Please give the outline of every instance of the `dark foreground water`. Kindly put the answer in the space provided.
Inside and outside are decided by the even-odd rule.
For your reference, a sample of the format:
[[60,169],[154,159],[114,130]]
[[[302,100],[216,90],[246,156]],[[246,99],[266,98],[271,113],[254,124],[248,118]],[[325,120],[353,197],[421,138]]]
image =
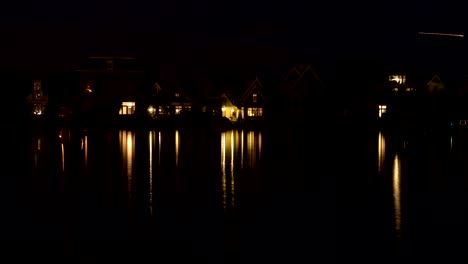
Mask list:
[[197,129],[181,130],[148,129],[134,130],[99,128],[71,128],[12,125],[5,126],[3,131],[2,202],[2,250],[11,262],[30,261],[38,262],[89,263],[124,261],[131,263],[178,263],[182,262],[219,263],[315,262],[322,263],[361,261],[380,263],[411,258],[418,260],[467,260],[468,158],[468,135],[461,131],[439,133],[428,131],[392,131],[353,127],[306,127],[301,128],[271,127],[259,131],[237,130],[223,132]]

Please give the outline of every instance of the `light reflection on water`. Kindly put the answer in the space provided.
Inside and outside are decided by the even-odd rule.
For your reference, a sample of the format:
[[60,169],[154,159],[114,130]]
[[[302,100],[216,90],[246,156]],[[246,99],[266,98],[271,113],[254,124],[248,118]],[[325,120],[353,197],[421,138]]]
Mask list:
[[178,166],[179,158],[179,132],[177,129],[175,132],[175,159],[176,167]]
[[154,137],[155,132],[153,130],[149,132],[149,205],[150,215],[154,214],[153,213],[153,205],[152,207],[153,199],[153,157],[154,139],[155,135]]
[[378,171],[380,174],[385,158],[385,138],[382,132],[380,131],[379,130],[378,137]]
[[135,142],[135,131],[119,130],[119,136],[120,148],[123,160],[123,170],[126,171],[127,181],[127,186],[128,196],[130,200],[132,198],[133,176],[133,164],[134,160]]
[[[24,171],[33,174],[35,181],[43,184],[34,194],[39,196],[50,181],[58,182],[57,178],[47,177],[65,174],[70,177],[64,190],[71,190],[73,200],[76,204],[70,203],[70,212],[77,206],[93,204],[96,209],[120,208],[129,198],[133,204],[142,206],[145,215],[158,215],[152,219],[168,218],[163,223],[181,222],[180,218],[204,213],[196,210],[205,206],[208,212],[211,201],[217,206],[215,210],[221,209],[221,203],[228,217],[233,207],[246,206],[238,212],[246,219],[250,217],[250,211],[257,213],[257,204],[263,204],[263,189],[255,187],[267,182],[266,192],[276,187],[276,183],[291,176],[272,173],[255,168],[264,169],[263,164],[271,166],[271,160],[283,163],[283,159],[274,159],[290,153],[270,153],[276,149],[270,132],[230,130],[213,134],[186,134],[184,130],[150,130],[146,131],[114,130],[110,131],[92,130],[88,133],[71,129],[31,131],[32,139],[26,142],[24,154],[29,165]],[[432,208],[428,200],[419,197],[434,195],[433,200],[445,198],[434,194],[437,184],[451,171],[430,169],[451,165],[462,167],[466,152],[462,146],[464,139],[460,134],[446,137],[430,145],[425,143],[430,139],[409,138],[403,142],[401,135],[395,135],[384,130],[365,137],[364,144],[353,144],[363,155],[337,157],[330,161],[333,165],[348,164],[363,157],[363,162],[349,169],[358,171],[369,169],[367,176],[372,176],[371,181],[365,179],[352,187],[365,195],[346,196],[350,203],[362,198],[371,200],[377,197],[365,210],[385,212],[381,215],[377,214],[376,228],[384,227],[383,235],[394,239],[395,234],[401,242],[414,234],[414,226],[421,226],[418,221],[432,223],[436,221],[428,218],[417,218],[426,207]],[[440,144],[453,155],[463,155],[448,161],[444,160]],[[299,164],[285,158],[283,166],[287,172],[290,167]],[[178,175],[183,187],[179,194],[174,180]],[[341,211],[340,204],[335,204],[338,199],[325,204]],[[266,201],[267,206],[272,205],[275,198],[273,193]],[[277,131],[281,140],[292,135]],[[426,150],[439,154],[438,158],[429,156]],[[428,232],[439,227],[426,224]],[[446,184],[446,192],[452,191],[453,186]],[[336,177],[337,185],[345,181]],[[311,191],[309,186],[303,189],[304,193]],[[330,181],[330,187],[333,191],[335,182]],[[192,201],[178,198],[195,197]],[[414,174],[426,170],[426,175]],[[258,220],[263,220],[263,215],[259,212]],[[79,174],[89,169],[90,174]],[[374,183],[376,172],[380,177]],[[101,196],[108,196],[110,200],[104,200]],[[292,181],[287,184],[303,184]],[[345,190],[351,187],[342,185]],[[368,159],[373,161],[369,167]],[[309,169],[313,171],[312,167],[302,166]],[[192,154],[201,154],[197,158]],[[265,173],[258,177],[256,173]],[[317,216],[322,212],[317,210]],[[343,194],[331,193],[338,196]],[[367,232],[375,231],[370,228]]]
[[398,237],[401,235],[401,178],[400,180],[401,175],[400,160],[397,154],[395,154],[393,168],[393,183],[392,187],[393,193],[394,210],[395,220],[395,227],[396,233]]
[[[392,180],[393,213],[394,223],[394,229],[397,237],[401,237],[402,212],[401,189],[401,171],[400,158],[395,151],[391,170]],[[377,152],[378,159],[378,163],[377,165],[378,169],[378,173],[382,175],[386,175],[385,172],[386,138],[382,131],[378,131],[378,154]],[[403,149],[405,149],[407,144],[407,140],[403,140]]]
[[[261,155],[261,133],[258,131],[250,131],[244,134],[244,131],[230,130],[221,133],[221,168],[222,172],[221,177],[223,207],[226,208],[229,200],[230,206],[233,207],[236,205],[235,190],[235,183],[237,178],[244,168],[244,159],[246,159],[249,168],[254,168]],[[244,156],[244,142],[246,142],[246,152],[247,156]],[[243,139],[245,135],[246,140]]]

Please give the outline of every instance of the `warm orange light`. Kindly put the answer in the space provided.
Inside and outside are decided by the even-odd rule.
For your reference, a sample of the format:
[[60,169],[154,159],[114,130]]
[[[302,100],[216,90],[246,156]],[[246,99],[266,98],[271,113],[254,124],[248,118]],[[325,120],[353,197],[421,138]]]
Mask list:
[[379,118],[381,118],[384,113],[386,113],[387,106],[385,105],[379,105]]
[[121,107],[119,111],[119,115],[133,115],[135,112],[135,102],[122,102]]

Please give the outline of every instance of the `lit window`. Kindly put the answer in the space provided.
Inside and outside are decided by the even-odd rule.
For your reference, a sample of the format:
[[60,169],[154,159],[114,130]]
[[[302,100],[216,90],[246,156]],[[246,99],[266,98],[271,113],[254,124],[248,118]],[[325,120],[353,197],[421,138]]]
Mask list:
[[185,106],[184,105],[184,110],[187,111],[191,111],[191,106],[189,105]]
[[178,115],[181,113],[183,107],[184,106],[178,105],[176,106],[175,107],[175,114]]
[[257,95],[255,92],[252,96],[252,100],[255,104],[257,101]]
[[92,93],[91,85],[89,83],[86,87],[85,91],[88,93]]
[[154,118],[154,117],[156,113],[156,108],[155,108],[151,105],[150,104],[147,110],[149,115]]
[[262,116],[262,108],[257,108],[253,107],[255,108],[247,108],[247,116],[255,117],[256,116]]
[[135,102],[122,102],[122,104],[119,111],[119,115],[133,115],[135,112]]
[[404,75],[390,75],[389,77],[389,81],[394,81],[399,84],[405,84],[406,80],[406,76]]
[[179,93],[175,93],[175,97],[178,98],[180,97],[180,94]]
[[385,105],[379,105],[379,118],[381,118],[384,113],[386,113],[387,106]]

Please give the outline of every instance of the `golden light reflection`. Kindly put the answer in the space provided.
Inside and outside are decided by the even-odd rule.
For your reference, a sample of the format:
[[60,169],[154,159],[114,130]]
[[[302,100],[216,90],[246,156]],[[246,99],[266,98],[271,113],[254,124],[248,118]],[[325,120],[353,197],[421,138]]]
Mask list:
[[400,236],[401,232],[401,174],[400,161],[398,155],[396,154],[394,159],[393,176],[393,193],[394,203],[395,225],[395,230],[398,237]]
[[379,132],[378,137],[378,172],[381,172],[384,162],[385,158],[385,138],[382,132]]
[[240,158],[241,162],[241,170],[243,167],[244,151],[244,132],[242,129],[241,134],[241,160]]
[[88,154],[88,139],[86,134],[82,140],[82,149],[84,153],[84,162],[85,168],[87,168]]
[[153,209],[152,205],[153,199],[153,185],[152,187],[153,179],[153,150],[154,140],[153,142],[154,135],[154,131],[150,131],[149,134],[149,205],[150,215],[154,214],[153,213]]
[[158,165],[162,164],[161,163],[161,132],[159,132],[158,135],[158,149],[159,147],[158,152]]
[[226,190],[226,132],[222,132],[221,135],[221,159],[222,179],[222,192],[223,202],[223,206],[226,210],[226,195],[227,197]]
[[262,135],[260,131],[258,133],[258,156],[259,160],[261,158],[262,142]]
[[231,202],[231,206],[234,206],[235,202],[234,191],[234,134],[232,130],[231,133],[231,140],[230,145],[231,151],[231,157],[230,161],[231,161],[230,165],[231,171],[230,169],[231,175],[230,173],[231,184],[230,188]]
[[61,158],[62,168],[62,172],[66,171],[65,170],[65,166],[64,151],[64,145],[62,141],[61,146]]
[[249,131],[247,135],[247,160],[249,161],[249,165],[254,167],[256,164],[256,157],[257,159],[256,152],[255,138],[255,134],[253,131]]
[[133,166],[135,146],[135,135],[133,131],[120,130],[119,137],[124,169],[127,173],[127,177],[128,195],[130,199],[132,196],[132,180],[133,174],[132,176]]
[[179,154],[179,133],[177,129],[175,132],[175,157],[176,167],[178,166]]

